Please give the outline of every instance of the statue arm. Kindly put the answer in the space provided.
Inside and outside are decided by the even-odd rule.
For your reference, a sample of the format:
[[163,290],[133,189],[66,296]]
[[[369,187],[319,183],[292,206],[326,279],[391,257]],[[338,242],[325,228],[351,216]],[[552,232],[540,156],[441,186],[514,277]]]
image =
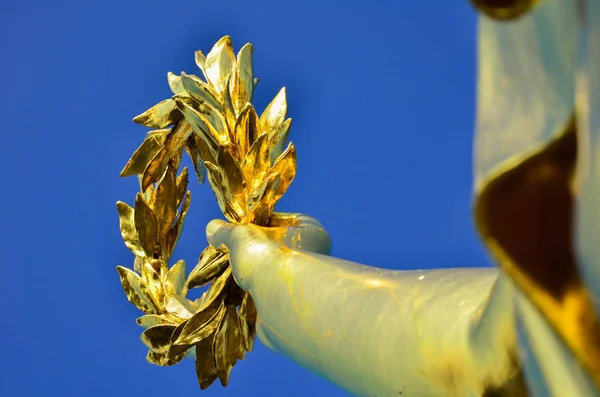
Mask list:
[[285,354],[301,365],[327,378],[354,395],[450,396],[481,395],[488,389],[507,387],[515,374],[513,317],[509,282],[494,269],[453,269],[422,271],[393,271],[375,268],[323,255],[329,252],[329,239],[318,223],[310,217],[291,220],[292,227],[261,228],[254,225],[235,226],[214,220],[207,229],[208,240],[217,247],[227,247],[230,253],[235,277],[239,284],[252,295],[259,314],[257,332],[262,342],[275,351]]

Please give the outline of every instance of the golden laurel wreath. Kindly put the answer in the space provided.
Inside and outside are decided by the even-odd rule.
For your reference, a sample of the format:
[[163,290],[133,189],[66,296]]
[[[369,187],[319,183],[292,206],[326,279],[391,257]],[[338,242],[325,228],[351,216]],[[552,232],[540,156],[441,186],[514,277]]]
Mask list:
[[[121,172],[121,177],[138,175],[141,188],[132,207],[123,202],[117,202],[122,237],[126,245],[135,254],[134,269],[117,266],[123,289],[129,301],[145,313],[136,322],[145,329],[140,338],[149,349],[146,360],[160,366],[174,365],[188,356],[195,356],[197,377],[201,389],[206,389],[218,378],[223,386],[227,386],[232,367],[252,349],[255,333],[256,311],[251,297],[235,283],[227,253],[209,246],[202,252],[196,265],[187,277],[185,262],[180,260],[170,266],[171,258],[190,205],[191,195],[187,190],[188,172],[185,167],[179,172],[183,149],[192,160],[199,182],[203,184],[206,174],[223,214],[232,223],[251,223],[267,226],[275,205],[290,185],[296,173],[296,153],[292,142],[285,147],[292,119],[286,118],[287,108],[285,87],[280,91],[259,117],[251,102],[258,79],[253,78],[252,45],[246,43],[235,57],[230,37],[220,39],[206,56],[200,51],[195,52],[195,60],[205,79],[183,73],[179,76],[168,72],[168,82],[174,95],[134,118],[134,122],[153,128]],[[190,289],[210,284],[200,298],[193,301],[185,297]]]

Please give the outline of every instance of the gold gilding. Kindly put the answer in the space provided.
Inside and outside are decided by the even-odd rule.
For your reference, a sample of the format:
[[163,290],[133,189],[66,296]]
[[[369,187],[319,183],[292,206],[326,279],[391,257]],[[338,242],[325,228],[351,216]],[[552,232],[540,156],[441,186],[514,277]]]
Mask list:
[[577,153],[577,128],[573,117],[561,134],[526,159],[511,161],[493,175],[482,188],[476,200],[475,215],[478,227],[484,241],[497,262],[541,312],[587,370],[592,378],[600,386],[600,324],[577,268],[573,245],[574,200],[573,183]]
[[[121,172],[121,176],[138,175],[141,191],[137,196],[133,208],[122,202],[117,203],[121,233],[126,245],[135,255],[134,270],[118,267],[121,283],[129,301],[145,313],[136,322],[145,329],[140,339],[149,349],[147,361],[162,366],[174,365],[195,348],[196,371],[200,388],[205,389],[218,378],[224,386],[228,384],[231,368],[252,349],[255,336],[257,315],[251,296],[240,289],[234,281],[227,253],[209,246],[201,254],[197,264],[187,278],[185,264],[182,259],[169,268],[169,263],[191,201],[191,193],[187,191],[188,173],[186,167],[178,174],[183,150],[191,159],[199,182],[203,183],[206,175],[223,213],[230,222],[267,225],[276,203],[285,192],[294,178],[296,170],[296,155],[294,146],[290,142],[284,151],[292,119],[286,119],[287,105],[285,88],[280,91],[259,117],[251,102],[258,79],[254,79],[252,63],[252,45],[246,44],[235,57],[230,37],[226,36],[219,40],[206,56],[200,51],[195,52],[195,60],[204,78],[182,72],[179,76],[169,72],[166,78],[174,96],[161,102],[134,118],[134,122],[153,128]],[[199,300],[192,301],[185,297],[189,289],[206,285],[211,284]]]
[[542,1],[540,0],[471,0],[474,6],[482,13],[491,18],[501,20],[507,20],[519,18],[528,12],[534,7]]

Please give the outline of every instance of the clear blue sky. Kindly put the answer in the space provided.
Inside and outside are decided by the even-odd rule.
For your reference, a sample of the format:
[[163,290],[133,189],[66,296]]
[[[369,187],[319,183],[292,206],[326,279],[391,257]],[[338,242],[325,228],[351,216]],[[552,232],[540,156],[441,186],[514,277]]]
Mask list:
[[[119,179],[119,173],[147,130],[131,122],[131,118],[169,95],[166,72],[196,72],[192,53],[199,48],[206,51],[223,35],[231,35],[237,51],[246,41],[254,44],[255,73],[261,80],[254,101],[260,111],[282,86],[286,86],[293,125],[291,135],[298,152],[298,176],[277,209],[307,213],[321,220],[334,239],[333,255],[368,264],[399,269],[488,265],[471,220],[472,146],[474,115],[476,16],[466,0],[341,2],[328,0],[289,2],[270,0],[240,1],[3,1],[0,7],[0,114],[4,136],[0,149],[4,167],[0,189],[2,265],[0,287],[2,352],[0,386],[1,396],[265,396],[346,395],[332,385],[261,346],[234,368],[230,386],[224,389],[216,383],[204,393],[198,389],[191,359],[171,368],[161,368],[145,363],[146,349],[138,339],[141,329],[134,322],[139,314],[123,295],[115,268],[117,264],[131,266],[133,258],[120,239],[115,201],[134,202],[136,178]],[[184,233],[175,256],[192,264],[206,243],[203,229],[209,220],[221,216],[210,188],[193,185],[193,198]]]

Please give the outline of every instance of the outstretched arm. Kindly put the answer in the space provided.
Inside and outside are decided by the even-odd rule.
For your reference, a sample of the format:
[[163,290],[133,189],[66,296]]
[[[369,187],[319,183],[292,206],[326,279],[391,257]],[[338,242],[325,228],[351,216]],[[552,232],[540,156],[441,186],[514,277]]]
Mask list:
[[[286,215],[277,217],[273,228],[263,228],[253,225],[236,226],[220,221],[212,221],[207,228],[208,239],[215,247],[226,247],[230,253],[234,274],[241,287],[251,293],[259,313],[258,334],[262,342],[274,350],[285,354],[303,366],[322,375],[353,394],[374,396],[482,396],[486,390],[521,388],[517,373],[510,282],[499,276],[497,269],[453,269],[422,271],[391,271],[366,266],[326,256],[330,248],[329,238],[319,223],[309,217]],[[510,395],[519,395],[515,389],[511,389]]]

